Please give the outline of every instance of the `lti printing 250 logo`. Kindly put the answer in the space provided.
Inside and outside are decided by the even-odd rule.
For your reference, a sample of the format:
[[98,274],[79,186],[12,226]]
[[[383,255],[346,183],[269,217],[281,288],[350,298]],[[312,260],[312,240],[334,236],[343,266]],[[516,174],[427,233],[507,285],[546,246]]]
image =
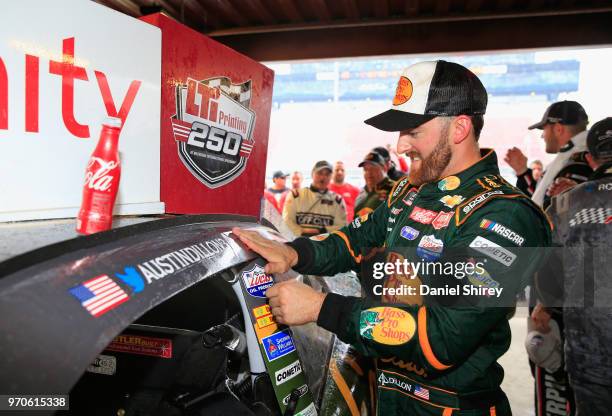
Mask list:
[[175,140],[178,146],[179,157],[192,174],[205,185],[212,189],[222,186],[236,179],[244,170],[255,143],[252,137],[256,116],[249,107],[251,98],[251,80],[234,85],[228,77],[215,77],[200,81],[188,78],[186,85],[177,85],[176,90],[176,114],[171,118]]

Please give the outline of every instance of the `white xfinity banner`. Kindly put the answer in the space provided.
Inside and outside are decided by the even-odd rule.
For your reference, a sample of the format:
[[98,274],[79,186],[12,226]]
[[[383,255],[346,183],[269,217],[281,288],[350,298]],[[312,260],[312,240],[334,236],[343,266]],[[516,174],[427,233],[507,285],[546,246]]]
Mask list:
[[122,170],[115,214],[140,214],[163,213],[164,207],[160,200],[160,112],[161,32],[158,28],[90,1],[75,0],[42,1],[38,0],[23,0],[5,5],[0,16],[0,222],[50,218],[75,217],[80,206],[86,165],[99,137],[102,121],[109,116],[122,118],[123,124],[119,145]]

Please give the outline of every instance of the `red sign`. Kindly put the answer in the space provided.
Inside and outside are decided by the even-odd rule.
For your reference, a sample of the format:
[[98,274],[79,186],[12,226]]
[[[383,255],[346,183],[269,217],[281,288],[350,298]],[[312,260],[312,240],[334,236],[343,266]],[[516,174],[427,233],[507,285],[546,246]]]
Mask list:
[[212,213],[226,213],[259,216],[261,199],[263,195],[272,96],[273,74],[272,70],[185,26],[160,14],[140,18],[162,29],[162,59],[160,193],[167,212],[189,214]]
[[170,339],[155,338],[142,336],[125,334],[115,337],[113,341],[107,346],[106,350],[140,355],[154,356],[164,358],[172,358],[172,340]]

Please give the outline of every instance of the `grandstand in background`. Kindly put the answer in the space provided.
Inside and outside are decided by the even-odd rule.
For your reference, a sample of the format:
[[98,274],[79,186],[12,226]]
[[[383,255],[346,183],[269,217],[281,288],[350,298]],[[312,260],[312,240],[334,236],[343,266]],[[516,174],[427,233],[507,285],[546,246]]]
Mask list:
[[[271,65],[276,73],[273,101],[276,107],[286,103],[309,102],[327,102],[389,100],[389,91],[393,91],[403,68],[423,59],[386,58],[378,59],[343,60],[307,63],[293,63],[277,65]],[[468,67],[479,76],[491,96],[543,95],[550,101],[556,101],[559,94],[575,92],[578,88],[580,65],[579,60],[560,60],[538,63],[535,53],[519,53],[453,57],[446,58]]]

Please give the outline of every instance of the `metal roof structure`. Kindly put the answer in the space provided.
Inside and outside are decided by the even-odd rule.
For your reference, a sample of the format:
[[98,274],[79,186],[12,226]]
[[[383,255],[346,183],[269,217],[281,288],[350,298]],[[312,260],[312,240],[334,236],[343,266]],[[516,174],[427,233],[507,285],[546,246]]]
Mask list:
[[135,17],[155,12],[162,12],[198,31],[209,36],[258,61],[264,61],[406,54],[582,46],[612,44],[612,2],[608,0],[94,0],[99,3]]

